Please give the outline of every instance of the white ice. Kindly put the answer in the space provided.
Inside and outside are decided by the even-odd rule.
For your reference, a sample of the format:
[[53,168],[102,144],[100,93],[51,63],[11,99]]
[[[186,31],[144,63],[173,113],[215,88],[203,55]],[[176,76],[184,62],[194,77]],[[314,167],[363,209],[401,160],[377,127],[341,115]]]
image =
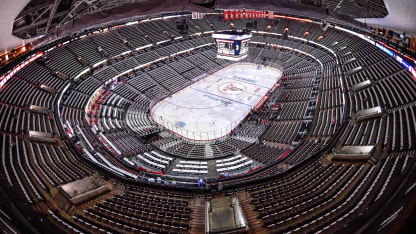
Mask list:
[[282,74],[279,70],[269,67],[261,67],[259,70],[257,65],[253,64],[232,64],[178,92],[171,96],[164,99],[154,106],[151,112],[154,121],[177,134],[181,136],[192,140],[203,141],[212,140],[224,137],[232,131],[247,115],[250,111],[267,93],[277,82],[281,78]]

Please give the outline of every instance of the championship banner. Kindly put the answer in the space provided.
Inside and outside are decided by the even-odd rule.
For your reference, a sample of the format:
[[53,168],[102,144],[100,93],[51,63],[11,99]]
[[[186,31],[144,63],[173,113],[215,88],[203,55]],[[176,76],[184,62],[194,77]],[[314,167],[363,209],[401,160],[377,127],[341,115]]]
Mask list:
[[229,14],[230,17],[228,18],[232,20],[235,18],[235,11],[230,11]]
[[198,17],[198,13],[196,12],[192,12],[192,19],[197,19]]
[[229,20],[229,11],[224,11],[224,20]]
[[198,19],[203,19],[203,16],[204,14],[200,12],[198,12]]

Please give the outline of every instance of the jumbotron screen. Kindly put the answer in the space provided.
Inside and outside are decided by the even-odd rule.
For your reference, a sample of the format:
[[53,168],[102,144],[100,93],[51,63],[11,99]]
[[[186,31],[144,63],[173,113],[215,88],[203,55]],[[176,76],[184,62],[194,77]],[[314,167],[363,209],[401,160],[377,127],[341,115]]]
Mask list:
[[248,53],[249,45],[251,34],[245,32],[225,31],[217,33],[212,36],[216,39],[217,51],[217,58],[226,59],[236,61],[246,58]]

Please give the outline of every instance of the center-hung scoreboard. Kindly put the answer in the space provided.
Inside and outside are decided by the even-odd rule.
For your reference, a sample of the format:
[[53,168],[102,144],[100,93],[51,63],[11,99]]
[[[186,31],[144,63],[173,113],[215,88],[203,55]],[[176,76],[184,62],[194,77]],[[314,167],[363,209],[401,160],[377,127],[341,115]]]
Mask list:
[[245,31],[240,31],[235,30],[231,31],[219,31],[213,34],[215,41],[217,49],[217,58],[225,59],[234,61],[238,61],[243,59],[247,57],[248,53],[249,45],[251,37],[252,37],[251,32]]

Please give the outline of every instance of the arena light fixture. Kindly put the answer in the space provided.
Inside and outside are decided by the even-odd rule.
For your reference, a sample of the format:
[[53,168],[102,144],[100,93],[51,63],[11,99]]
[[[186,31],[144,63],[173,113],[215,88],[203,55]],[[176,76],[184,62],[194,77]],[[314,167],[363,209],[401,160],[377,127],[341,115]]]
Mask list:
[[137,24],[140,22],[138,21],[132,21],[134,22],[129,22],[124,25],[127,26]]
[[[4,75],[0,77],[0,89],[2,89],[8,80],[11,79],[14,75],[16,73],[24,67],[30,63],[41,57],[44,53],[43,52],[39,52],[39,53],[32,55],[32,57],[16,66],[5,75]],[[8,59],[8,55],[6,55],[6,62]]]
[[283,15],[274,15],[275,18],[283,18],[295,20],[303,22],[308,22],[312,23],[313,21],[308,19],[304,19],[296,17],[287,16]]
[[134,50],[138,51],[143,49],[148,48],[152,46],[152,44],[150,44],[140,47],[139,47]]
[[156,43],[158,45],[169,41],[171,40],[162,40],[164,41],[160,41]]

